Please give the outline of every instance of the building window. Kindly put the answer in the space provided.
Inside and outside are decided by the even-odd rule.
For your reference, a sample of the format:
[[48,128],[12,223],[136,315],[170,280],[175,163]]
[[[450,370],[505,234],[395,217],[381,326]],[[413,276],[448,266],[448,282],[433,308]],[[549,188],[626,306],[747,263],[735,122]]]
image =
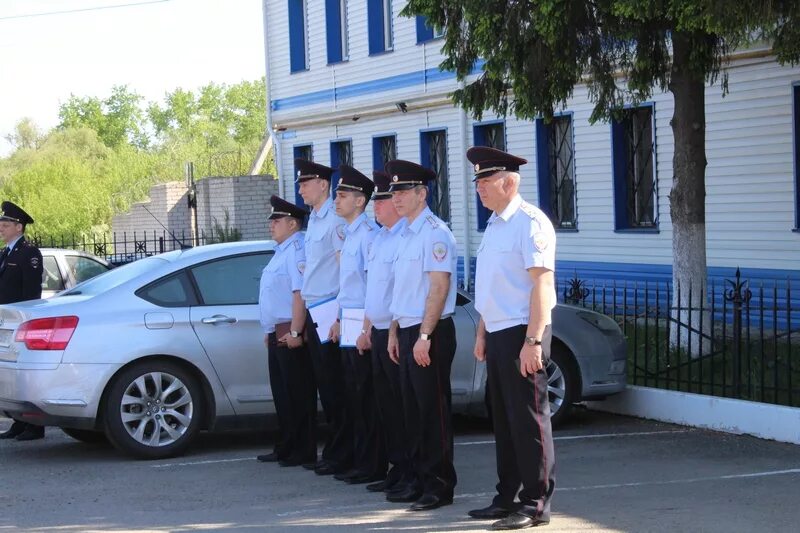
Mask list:
[[[294,158],[299,158],[311,161],[313,160],[313,149],[312,145],[303,145],[301,146],[293,146],[293,152]],[[309,208],[304,202],[299,192],[299,184],[297,181],[297,174],[298,170],[295,165],[292,178],[294,182],[295,198],[295,203],[299,206]]]
[[612,122],[612,132],[615,210],[615,230],[634,229],[657,229],[657,208],[656,203],[657,191],[654,160],[655,156],[654,108],[651,104],[625,110],[622,120]]
[[392,21],[392,4],[391,0],[368,0],[368,27],[369,53],[370,55],[392,50],[393,46]]
[[306,0],[288,0],[289,37],[290,53],[290,72],[296,72],[308,70],[307,55]]
[[428,42],[440,38],[444,36],[443,28],[434,27],[429,25],[427,17],[423,16],[416,16],[416,28],[417,44]]
[[[486,146],[505,151],[506,148],[504,122],[492,122],[494,123],[474,124],[473,131],[474,145],[479,146]],[[483,206],[476,191],[476,195],[478,222],[478,231],[484,231],[491,213],[489,209]]]
[[332,178],[331,194],[335,197],[335,191],[338,187],[339,175],[338,169],[340,165],[344,165],[353,166],[352,161],[352,142],[349,140],[342,140],[340,141],[333,141],[330,143],[331,161],[331,167],[334,171]]
[[536,120],[538,186],[540,207],[550,218],[556,229],[576,229],[575,169],[574,160],[574,139],[571,113],[553,117],[549,125],[542,119]]
[[326,26],[327,48],[327,59],[329,64],[345,61],[348,59],[347,5],[347,0],[325,0],[326,4]]
[[446,223],[450,224],[450,204],[446,130],[421,132],[421,165],[436,172],[437,179],[429,184],[428,199],[428,205],[435,214]]
[[373,168],[384,172],[386,163],[391,160],[397,159],[396,150],[396,135],[373,137]]
[[800,231],[800,168],[798,168],[798,158],[800,158],[800,82],[797,84],[793,85],[793,115],[794,155],[795,161],[794,168],[795,210],[795,230]]

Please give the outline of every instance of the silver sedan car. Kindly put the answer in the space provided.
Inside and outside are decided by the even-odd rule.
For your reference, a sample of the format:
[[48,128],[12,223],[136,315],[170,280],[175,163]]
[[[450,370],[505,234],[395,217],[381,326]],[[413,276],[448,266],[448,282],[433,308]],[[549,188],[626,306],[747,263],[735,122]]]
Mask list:
[[[52,298],[0,306],[0,412],[34,424],[57,426],[78,440],[91,441],[107,438],[120,450],[139,458],[161,458],[182,454],[201,431],[261,426],[274,411],[257,301],[261,271],[273,254],[274,241],[215,244],[149,257],[107,272]],[[625,341],[614,320],[585,309],[559,305],[555,310],[552,361],[548,368],[551,404],[555,422],[564,417],[572,403],[587,398],[600,398],[625,388]],[[451,375],[454,411],[465,414],[486,415],[486,369],[472,355],[477,317],[468,294],[459,293],[456,317],[458,348]]]

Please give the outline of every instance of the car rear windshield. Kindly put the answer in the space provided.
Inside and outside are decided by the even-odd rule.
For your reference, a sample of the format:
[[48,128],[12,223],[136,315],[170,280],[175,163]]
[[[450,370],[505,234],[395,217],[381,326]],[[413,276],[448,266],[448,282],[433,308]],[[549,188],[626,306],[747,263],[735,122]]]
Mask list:
[[85,295],[95,295],[107,291],[141,275],[149,271],[169,263],[166,257],[159,256],[151,256],[133,262],[108,271],[77,285],[73,288],[60,294],[59,296],[64,296],[80,294]]

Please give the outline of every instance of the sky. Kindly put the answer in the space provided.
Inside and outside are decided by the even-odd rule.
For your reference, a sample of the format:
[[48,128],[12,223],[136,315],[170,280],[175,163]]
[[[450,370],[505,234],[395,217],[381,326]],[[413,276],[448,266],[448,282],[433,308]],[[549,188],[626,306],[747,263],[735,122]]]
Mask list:
[[165,94],[179,87],[192,90],[211,82],[230,84],[261,78],[265,72],[262,9],[260,0],[0,0],[0,157],[6,156],[14,149],[5,139],[20,119],[30,117],[44,132],[58,124],[58,107],[72,95],[106,98],[114,85],[126,85],[149,101],[162,101]]

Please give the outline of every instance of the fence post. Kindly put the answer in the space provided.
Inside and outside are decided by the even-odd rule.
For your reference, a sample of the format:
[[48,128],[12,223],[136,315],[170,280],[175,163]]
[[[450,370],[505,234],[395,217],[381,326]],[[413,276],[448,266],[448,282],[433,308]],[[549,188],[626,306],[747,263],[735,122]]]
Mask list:
[[732,302],[733,310],[733,345],[734,351],[732,365],[732,387],[736,398],[740,397],[741,391],[742,344],[742,315],[743,305],[750,301],[752,294],[748,286],[749,282],[741,279],[740,269],[737,267],[735,275],[735,280],[726,280],[731,286],[724,294],[725,300]]

